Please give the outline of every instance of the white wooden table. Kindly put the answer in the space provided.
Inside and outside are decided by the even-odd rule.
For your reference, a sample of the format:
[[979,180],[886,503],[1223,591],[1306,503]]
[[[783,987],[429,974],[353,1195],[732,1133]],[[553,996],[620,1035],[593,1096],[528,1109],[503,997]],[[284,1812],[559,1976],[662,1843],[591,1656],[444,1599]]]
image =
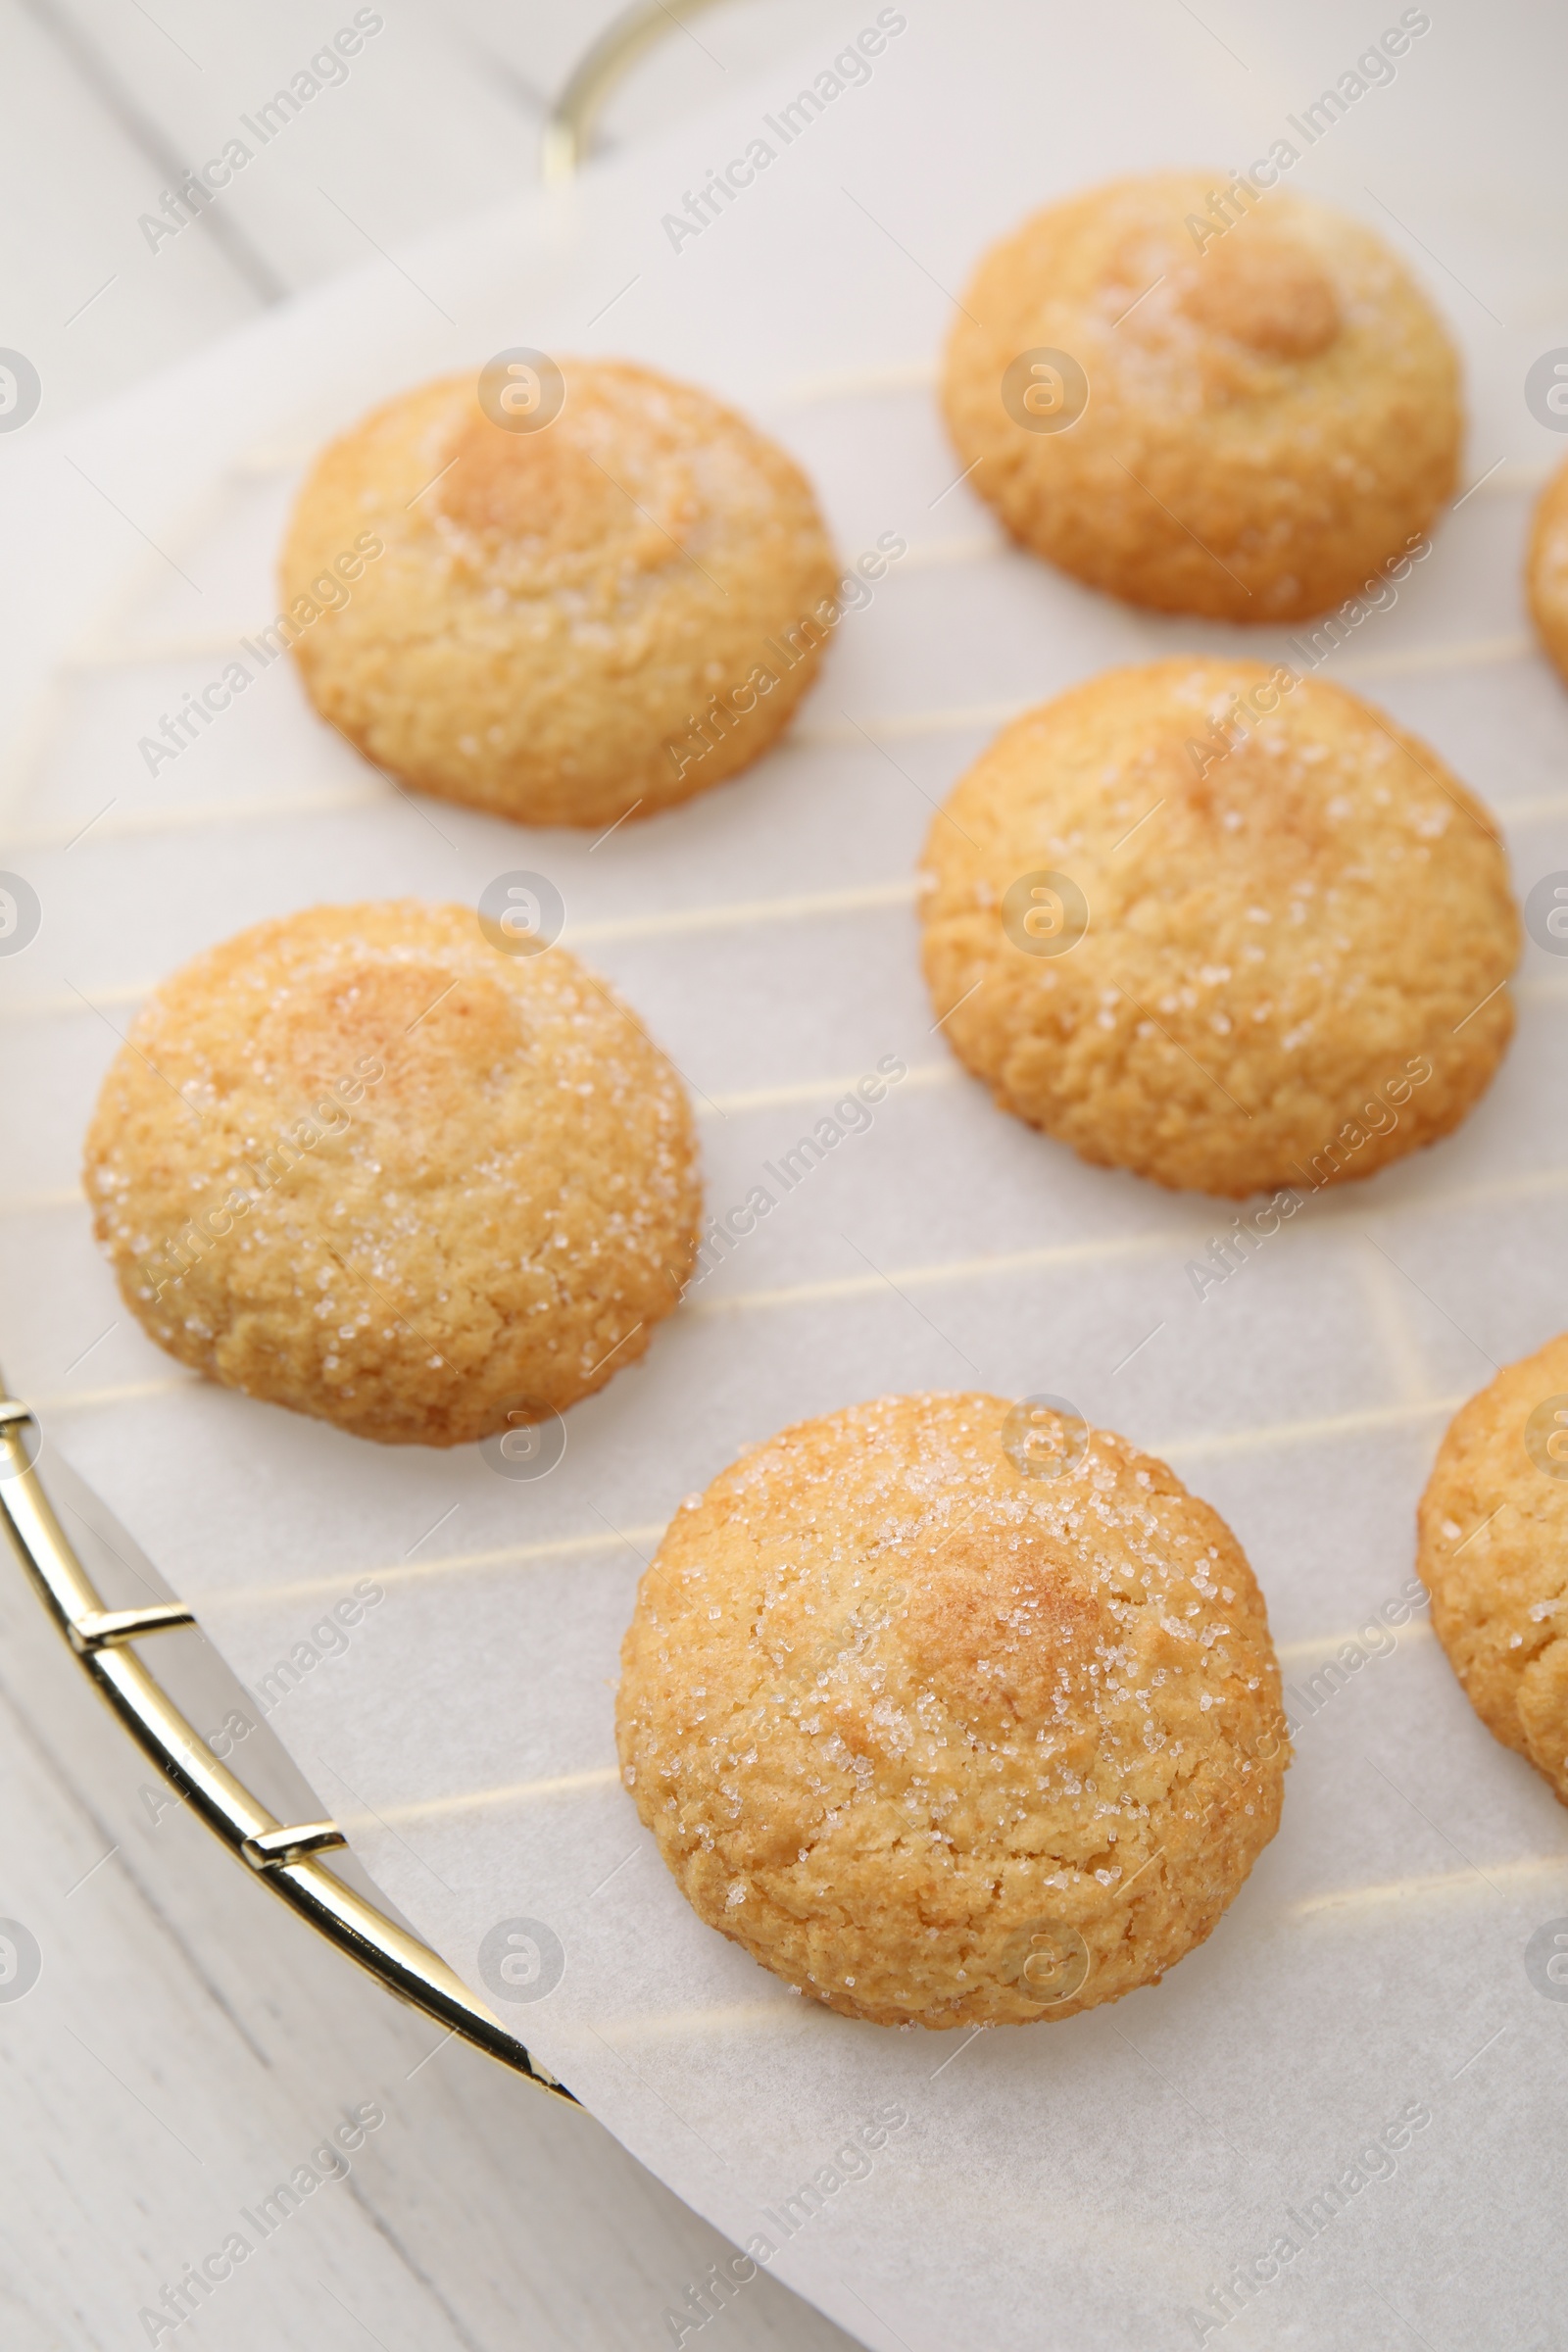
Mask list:
[[[24,1998],[0,2001],[0,2342],[7,2352],[114,2352],[152,2341],[207,2344],[230,2352],[443,2352],[660,2345],[700,2333],[716,2346],[824,2348],[850,2340],[764,2275],[706,2322],[700,2289],[725,2243],[583,2114],[533,2091],[390,2000],[265,1894],[178,1806],[90,1691],[7,1555],[0,1563],[0,1916],[26,1924],[47,1957]],[[551,95],[614,11],[608,0],[383,0],[353,62],[264,144],[242,128],[357,13],[298,0],[0,0],[0,343],[33,362],[46,420],[105,400],[288,295],[537,178],[540,130]],[[731,0],[673,29],[606,114],[605,137],[625,140],[709,97],[843,14],[824,0]],[[355,2109],[384,2115],[352,2155],[263,2239],[243,2222]],[[237,136],[254,151],[211,207],[169,236],[162,197]],[[147,2317],[238,2229],[254,2249],[205,2293],[187,2284],[178,2329]]]

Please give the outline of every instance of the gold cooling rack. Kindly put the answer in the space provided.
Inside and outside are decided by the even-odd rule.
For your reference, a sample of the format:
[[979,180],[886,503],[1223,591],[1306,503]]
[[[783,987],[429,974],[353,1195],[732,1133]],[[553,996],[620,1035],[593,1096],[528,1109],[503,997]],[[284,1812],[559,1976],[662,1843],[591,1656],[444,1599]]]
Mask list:
[[[23,1566],[91,1683],[199,1818],[284,1902],[395,1994],[523,2078],[568,2100],[573,2095],[534,2059],[430,1948],[328,1867],[322,1856],[347,1849],[348,1841],[335,1821],[279,1819],[220,1760],[139,1653],[143,1644],[196,1624],[192,1609],[173,1597],[128,1608],[109,1608],[62,1526],[36,1467],[42,1435],[27,1403],[0,1394],[0,1516]],[[712,0],[651,1],[617,17],[572,72],[543,129],[542,172],[548,184],[570,178],[582,160],[594,122],[613,86],[650,45]],[[208,1661],[207,1677],[226,1671]]]

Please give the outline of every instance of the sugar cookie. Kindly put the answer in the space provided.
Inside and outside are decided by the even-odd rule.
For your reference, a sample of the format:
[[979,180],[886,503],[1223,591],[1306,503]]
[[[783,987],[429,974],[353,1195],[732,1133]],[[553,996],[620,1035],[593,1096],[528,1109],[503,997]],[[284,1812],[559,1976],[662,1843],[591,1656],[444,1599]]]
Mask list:
[[1432,751],[1343,688],[1251,662],[1184,657],[1095,677],[1007,726],[958,783],[928,835],[923,881],[924,967],[944,1036],[1004,1106],[1101,1163],[1123,1166],[1166,1184],[1239,1199],[1265,1188],[1312,1188],[1364,1175],[1453,1129],[1488,1086],[1514,1026],[1507,982],[1520,943],[1505,856],[1486,812]]
[[1568,464],[1563,465],[1544,488],[1536,507],[1527,564],[1527,589],[1532,615],[1548,656],[1561,675],[1568,678]]
[[1345,600],[1428,528],[1454,487],[1462,428],[1456,354],[1440,319],[1394,253],[1368,226],[1285,189],[1222,191],[1204,174],[1169,172],[1104,185],[1043,210],[988,251],[964,295],[948,347],[942,398],[951,433],[973,485],[1018,541],[1091,585],[1137,604],[1244,621],[1299,619]]
[[1152,1982],[1209,1934],[1277,1826],[1289,1750],[1264,1605],[1246,1558],[1224,1523],[1160,1462],[1058,1413],[983,1395],[894,1396],[797,1425],[744,1457],[679,1509],[643,1580],[623,1651],[616,1724],[624,1784],[697,1913],[805,1993],[852,2018],[936,2027],[1063,2018]]
[[532,824],[607,825],[627,814],[648,815],[734,775],[775,742],[815,672],[838,613],[835,561],[807,479],[780,448],[708,394],[628,363],[567,360],[559,374],[560,398],[511,419],[494,399],[482,407],[472,375],[447,377],[396,397],[330,446],[316,463],[293,514],[281,564],[285,614],[298,622],[293,649],[316,709],[370,759],[413,787]]
[[1497,1740],[1526,1757],[1568,1805],[1568,1341],[1565,1335],[1504,1369],[1458,1411],[1444,1437],[1418,1511],[1418,1571],[1433,1595],[1433,1625],[1473,1708]]
[[380,1441],[451,1446],[540,1423],[599,1388],[647,1349],[653,1326],[674,1306],[694,1256],[700,1204],[692,1117],[679,1078],[623,1005],[561,947],[536,955],[498,953],[469,908],[405,901],[315,909],[257,925],[185,964],[148,1002],[106,1077],[86,1143],[85,1182],[98,1233],[130,1308],[161,1347],[214,1380]]

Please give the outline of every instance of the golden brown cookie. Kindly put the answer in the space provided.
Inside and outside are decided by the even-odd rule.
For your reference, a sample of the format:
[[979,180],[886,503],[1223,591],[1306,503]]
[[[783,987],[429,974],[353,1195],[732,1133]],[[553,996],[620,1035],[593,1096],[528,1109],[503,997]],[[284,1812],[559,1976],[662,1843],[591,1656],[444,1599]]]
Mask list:
[[1474,1709],[1495,1738],[1527,1758],[1568,1805],[1568,1335],[1504,1369],[1457,1412],[1442,1442],[1418,1513],[1418,1571],[1432,1594],[1434,1628]]
[[1542,493],[1536,509],[1527,564],[1527,589],[1532,615],[1547,655],[1560,673],[1568,679],[1568,464],[1562,466]]
[[838,615],[836,564],[808,481],[783,451],[708,394],[626,362],[565,361],[559,413],[550,396],[507,424],[481,407],[473,375],[446,377],[396,397],[324,451],[297,502],[282,558],[281,590],[307,690],[319,712],[371,760],[414,787],[529,823],[602,827],[632,811],[645,816],[728,778],[773,744],[810,681]]
[[[647,1349],[653,1326],[674,1306],[693,1258],[700,1202],[691,1115],[680,1080],[629,1011],[561,947],[533,955],[497,952],[468,908],[403,901],[315,909],[257,925],[187,963],[149,1000],[106,1077],[85,1146],[85,1182],[97,1231],[128,1305],[157,1343],[212,1379],[378,1441],[452,1446],[533,1424],[595,1391]],[[527,1475],[526,1444],[501,1438],[509,1475]]]
[[1289,1750],[1264,1605],[1248,1562],[1226,1525],[1159,1461],[1035,1399],[1016,1406],[985,1394],[890,1396],[797,1425],[747,1454],[679,1509],[644,1578],[623,1649],[616,1723],[623,1778],[668,1867],[699,1915],[802,1991],[849,2017],[936,2028],[1066,2017],[1152,1982],[1208,1935],[1277,1827]]
[[1137,604],[1247,622],[1309,616],[1350,596],[1427,528],[1453,489],[1462,433],[1457,358],[1441,321],[1393,252],[1363,224],[1277,186],[1259,195],[1202,173],[1177,172],[1121,180],[1046,208],[989,250],[965,293],[948,347],[942,399],[953,439],[976,488],[1018,541],[1091,585]]
[[1002,1105],[1100,1163],[1125,1166],[1163,1184],[1240,1199],[1264,1188],[1306,1190],[1363,1175],[1452,1130],[1486,1088],[1510,1038],[1514,1014],[1505,982],[1518,956],[1519,929],[1504,854],[1486,812],[1431,750],[1346,690],[1250,662],[1184,657],[1102,674],[1013,722],[959,781],[927,837],[923,872],[924,968],[944,1035]]

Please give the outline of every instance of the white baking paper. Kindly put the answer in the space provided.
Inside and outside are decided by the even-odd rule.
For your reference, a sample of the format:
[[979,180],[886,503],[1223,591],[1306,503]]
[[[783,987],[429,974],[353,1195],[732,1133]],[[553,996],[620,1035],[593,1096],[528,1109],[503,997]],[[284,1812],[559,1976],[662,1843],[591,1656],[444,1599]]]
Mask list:
[[[1124,611],[1003,547],[939,429],[930,377],[956,293],[983,243],[1038,201],[1126,169],[1260,155],[1327,89],[1361,85],[1295,165],[1292,183],[1365,216],[1410,258],[1466,350],[1473,419],[1461,502],[1393,606],[1356,623],[1326,665],[1430,739],[1502,819],[1522,894],[1568,861],[1568,694],[1532,646],[1518,582],[1532,496],[1568,444],[1525,406],[1526,369],[1568,338],[1568,282],[1554,172],[1563,28],[1529,8],[1430,14],[1389,78],[1355,68],[1386,24],[1358,11],[904,5],[873,62],[785,144],[761,127],[833,62],[804,55],[655,153],[443,236],[272,317],[92,419],[0,438],[10,596],[6,865],[37,892],[42,929],[1,964],[0,1303],[8,1377],[201,1617],[394,1900],[622,2140],[688,2199],[872,2347],[1050,2347],[1539,2345],[1557,2340],[1568,2278],[1561,2216],[1568,2007],[1542,1955],[1568,1911],[1568,1823],[1543,1783],[1483,1732],[1408,1594],[1414,1502],[1451,1406],[1563,1323],[1568,1222],[1567,968],[1550,939],[1526,949],[1517,1042],[1489,1097],[1447,1144],[1318,1201],[1202,1299],[1184,1268],[1229,1228],[1229,1208],[1093,1168],[998,1112],[950,1060],[916,972],[910,876],[932,808],[1004,715],[1113,662],[1228,645],[1292,660],[1284,639]],[[851,2025],[798,1999],[689,1913],[614,1779],[615,1658],[642,1563],[678,1499],[780,1424],[897,1388],[1052,1392],[1167,1456],[1234,1524],[1265,1588],[1299,1731],[1281,1833],[1211,1939],[1157,1987],[1061,2025],[937,2035]],[[309,903],[413,891],[471,903],[497,873],[545,871],[566,902],[566,941],[616,981],[687,1075],[701,1110],[709,1208],[721,1213],[885,1055],[908,1074],[691,1297],[638,1366],[571,1414],[564,1462],[536,1484],[497,1477],[478,1453],[381,1449],[184,1377],[132,1326],[93,1247],[76,1184],[78,1143],[101,1075],[146,983],[244,923]],[[313,718],[283,662],[155,776],[137,746],[273,612],[272,552],[308,449],[395,387],[516,345],[634,354],[737,400],[809,467],[847,560],[892,533],[908,545],[838,638],[790,741],[743,780],[595,846],[399,795]],[[699,235],[674,239],[663,217],[757,135],[775,158]],[[376,1594],[342,1637],[313,1631],[365,1579]]]

